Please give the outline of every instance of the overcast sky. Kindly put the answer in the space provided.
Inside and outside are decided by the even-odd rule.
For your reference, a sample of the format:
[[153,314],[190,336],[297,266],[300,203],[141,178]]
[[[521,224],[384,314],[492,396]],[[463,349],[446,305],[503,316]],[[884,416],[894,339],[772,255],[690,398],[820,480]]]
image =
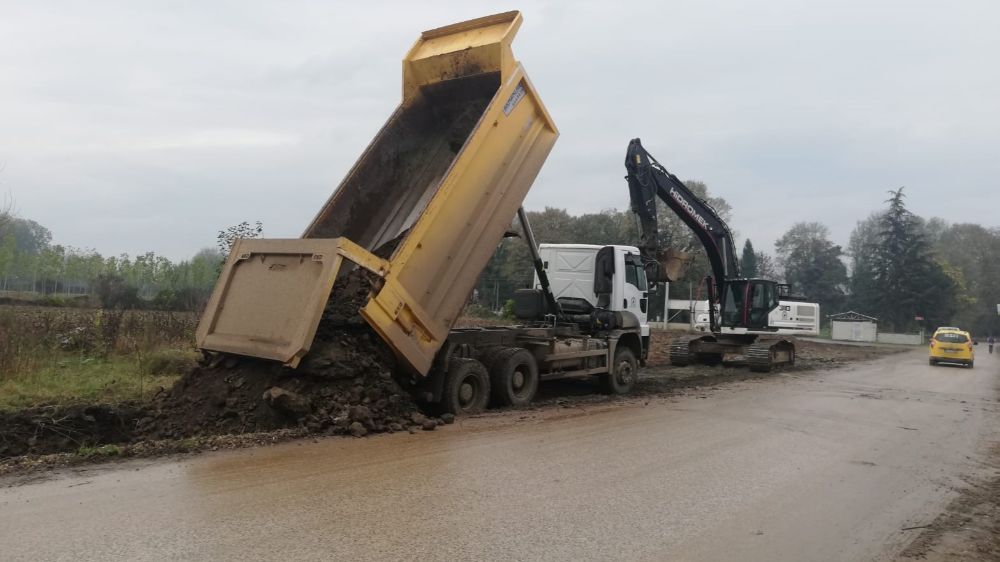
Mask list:
[[821,221],[830,227],[835,241],[844,245],[855,222],[883,205],[888,189],[906,185],[910,208],[923,216],[1000,226],[1000,1],[705,1],[557,2],[315,2],[0,2],[0,191],[14,199],[18,213],[51,228],[56,242],[111,254],[153,251],[178,260],[214,243],[217,230],[244,220],[261,220],[269,237],[297,237],[400,100],[400,60],[422,30],[517,7],[525,19],[513,46],[562,133],[525,204],[530,210],[552,205],[577,213],[627,207],[623,159],[628,140],[638,136],[653,155],[681,178],[702,180],[733,205],[733,229],[773,253],[773,241],[796,221]]

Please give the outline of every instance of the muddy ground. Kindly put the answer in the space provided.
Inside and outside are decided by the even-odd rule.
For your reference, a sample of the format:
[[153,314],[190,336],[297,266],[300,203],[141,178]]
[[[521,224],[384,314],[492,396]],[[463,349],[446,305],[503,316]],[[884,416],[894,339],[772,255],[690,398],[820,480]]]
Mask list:
[[[329,434],[352,434],[350,425],[364,416],[363,428],[368,431],[416,430],[429,420],[425,416],[419,425],[405,419],[415,406],[402,395],[392,400],[397,388],[384,374],[385,358],[355,355],[368,344],[357,342],[361,331],[339,341],[328,336],[325,341],[335,343],[319,360],[318,375],[281,377],[264,369],[256,379],[255,370],[236,364],[207,364],[160,400],[181,410],[166,414],[167,423],[149,419],[148,410],[127,405],[68,408],[57,421],[70,429],[90,421],[118,415],[125,433],[119,433],[116,425],[102,427],[108,434],[91,437],[118,443],[107,447],[88,450],[87,454],[29,454],[0,461],[0,474],[21,474],[12,484],[44,476],[36,469],[125,457],[138,457],[269,444],[290,439]],[[816,369],[850,365],[910,349],[833,344],[799,340],[796,367],[768,374],[752,373],[742,366],[706,366],[671,367],[665,354],[672,333],[655,332],[651,356],[632,395],[615,397],[597,394],[594,385],[586,381],[558,381],[542,384],[537,401],[520,414],[491,410],[472,421],[479,425],[500,426],[540,416],[559,415],[559,411],[597,411],[623,404],[653,400],[657,397],[704,394],[725,383],[775,377],[792,377]],[[988,476],[968,481],[954,501],[932,523],[908,529],[918,533],[901,555],[900,560],[1000,560],[1000,444],[994,444]],[[273,381],[281,379],[289,391],[301,396],[325,396],[333,404],[325,422],[319,422],[315,412],[293,422],[257,395],[268,392]],[[169,425],[181,416],[210,423],[200,435],[184,437],[194,424]],[[322,376],[323,370],[339,372],[338,362],[348,362],[352,377]],[[383,393],[367,394],[374,382],[353,375],[369,373]],[[380,421],[395,416],[403,418],[396,429]],[[128,438],[128,426],[152,428]],[[257,400],[259,411],[247,406]],[[190,405],[178,398],[192,398]],[[381,408],[376,416],[370,410]],[[435,425],[443,421],[429,419]]]
[[[381,436],[374,439],[309,438],[274,446],[149,461],[110,463],[35,474],[36,484],[5,486],[11,478],[0,478],[0,526],[11,529],[3,551],[12,559],[52,558],[73,550],[97,559],[123,553],[133,558],[163,559],[162,545],[171,545],[174,558],[194,558],[208,551],[229,559],[275,557],[291,551],[359,560],[425,557],[550,559],[833,560],[894,560],[972,481],[991,476],[982,463],[1000,419],[996,382],[1000,359],[987,358],[975,369],[929,367],[922,349],[839,368],[781,372],[765,378],[679,388],[659,394],[641,394],[618,399],[591,395],[546,397],[543,404],[525,410],[496,410],[429,433]],[[496,533],[495,521],[514,522],[514,531]],[[53,517],[64,522],[58,534],[45,532]]]
[[0,459],[84,451],[88,453],[95,447],[114,445],[117,451],[132,452],[131,445],[153,441],[198,439],[231,435],[244,435],[291,429],[299,433],[364,436],[368,434],[418,429],[431,430],[454,419],[450,416],[430,417],[424,414],[393,378],[394,362],[392,355],[357,313],[369,290],[367,275],[360,269],[338,280],[322,317],[309,356],[294,370],[274,362],[221,354],[210,354],[169,389],[164,389],[147,404],[45,406],[0,414]]
[[[65,407],[39,407],[12,413],[0,413],[0,474],[53,465],[264,444],[311,435],[350,435],[358,437],[383,432],[431,430],[454,419],[449,416],[434,417],[422,412],[391,376],[392,358],[359,318],[332,302],[318,334],[316,349],[297,371],[269,362],[230,357],[210,357],[168,390],[163,391],[149,404],[84,405]],[[631,400],[726,382],[771,376],[736,366],[707,366],[670,367],[666,351],[673,332],[654,332],[649,361],[632,395],[618,398],[599,394],[592,381],[555,381],[541,385],[539,396],[531,408]],[[799,345],[798,364],[790,372],[875,358],[897,349],[825,344],[802,341]],[[363,287],[341,287],[339,294],[363,293]]]
[[926,560],[934,562],[985,561],[1000,561],[1000,440],[992,445],[986,468],[991,469],[992,476],[971,480],[961,492],[933,522],[922,529],[919,534],[900,556],[900,560]]

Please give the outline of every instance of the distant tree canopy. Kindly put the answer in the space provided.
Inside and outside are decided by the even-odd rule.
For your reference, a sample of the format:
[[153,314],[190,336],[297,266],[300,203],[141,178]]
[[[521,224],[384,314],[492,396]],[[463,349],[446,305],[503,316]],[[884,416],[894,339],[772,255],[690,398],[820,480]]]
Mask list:
[[976,224],[955,224],[945,228],[936,235],[932,231],[930,235],[934,258],[945,267],[945,272],[956,285],[956,311],[954,315],[960,325],[967,326],[976,333],[1000,336],[1000,319],[996,308],[1000,301],[1000,229],[988,229]]
[[851,235],[848,252],[851,260],[850,307],[879,318],[883,330],[915,330],[920,327],[932,329],[940,325],[958,325],[979,334],[1000,333],[995,305],[1000,301],[1000,290],[994,280],[1000,271],[1000,231],[976,225],[949,225],[940,219],[924,220],[906,209],[904,188],[888,192],[887,209],[872,214],[858,223]]
[[[996,309],[1000,296],[1000,229],[973,224],[949,224],[938,218],[922,219],[906,209],[904,189],[890,191],[885,207],[858,221],[845,250],[829,240],[829,229],[821,223],[805,222],[793,224],[775,244],[775,257],[755,247],[749,239],[744,242],[740,262],[744,276],[788,281],[798,293],[821,303],[824,316],[849,309],[879,318],[881,331],[912,331],[944,325],[958,325],[978,335],[1000,335],[1000,321]],[[218,231],[217,248],[204,248],[189,259],[175,262],[151,252],[135,256],[103,256],[93,250],[53,244],[51,231],[34,221],[19,217],[0,204],[0,290],[89,295],[110,307],[147,307],[196,311],[210,294],[226,255],[236,239],[260,237],[262,224],[245,222]],[[638,244],[638,225],[631,211],[610,210],[573,216],[563,209],[550,208],[527,213],[539,243]],[[478,281],[475,294],[480,305],[500,309],[518,288],[530,286],[534,272],[523,239],[507,238],[500,242]],[[684,278],[670,285],[672,298],[686,298],[710,271],[706,254],[689,228],[661,203],[659,207],[660,237],[665,245],[694,253],[694,262]],[[728,223],[731,219],[731,207],[723,198],[712,196],[703,182],[687,181],[687,185],[698,195],[706,199]]]
[[[563,209],[547,207],[542,211],[528,211],[528,218],[538,243],[573,243],[603,245],[614,244],[637,245],[639,241],[639,230],[634,214],[629,210],[610,210],[573,216]],[[506,238],[501,242],[481,276],[477,286],[476,295],[481,305],[497,309],[513,296],[514,290],[531,286],[533,271],[527,248],[523,240],[518,238]],[[664,204],[658,200],[659,234],[661,243],[667,246],[688,251],[695,255],[692,265],[681,282],[671,284],[670,293],[678,298],[687,298],[689,283],[696,287],[710,270],[706,254],[692,231]],[[726,221],[730,219],[731,207],[724,199],[710,195],[704,182],[688,180],[686,184],[695,194],[709,202]],[[514,230],[521,232],[515,221]]]
[[108,308],[152,307],[179,310],[193,310],[199,307],[214,287],[222,257],[219,251],[210,248],[202,250],[190,259],[175,263],[152,252],[136,256],[103,256],[95,251],[53,244],[50,230],[31,220],[17,217],[8,212],[0,218],[0,290],[47,294],[91,295]]
[[[751,241],[745,240],[740,262],[744,276],[787,281],[793,285],[795,292],[819,302],[825,315],[851,309],[879,318],[881,329],[906,331],[951,324],[967,327],[976,333],[1000,335],[996,306],[1000,300],[1000,230],[969,224],[950,225],[936,218],[926,220],[912,214],[906,207],[903,189],[891,191],[886,209],[877,211],[857,223],[846,249],[832,242],[828,228],[820,222],[795,223],[775,244],[776,257],[756,249]],[[528,214],[539,243],[637,244],[638,232],[635,219],[629,211],[611,211],[574,216],[561,209],[550,208]],[[516,289],[530,285],[533,274],[523,240],[508,237],[500,245],[480,279],[477,293],[481,304],[500,308]],[[668,208],[660,207],[661,239],[674,248],[692,250],[696,259],[684,279],[670,285],[672,298],[687,298],[690,288],[698,287],[710,270],[704,251],[691,232]],[[729,206],[723,199],[711,197],[701,182],[688,182],[700,195],[706,197],[729,222]]]
[[842,249],[829,240],[829,231],[826,226],[815,222],[800,222],[791,227],[775,244],[779,264],[783,268],[785,281],[793,285],[793,291],[819,302],[822,310],[839,310],[844,303],[848,281],[846,265],[841,261]]
[[776,280],[780,280],[780,273],[774,258],[770,255],[762,251],[755,251],[757,272],[757,277],[763,279]]

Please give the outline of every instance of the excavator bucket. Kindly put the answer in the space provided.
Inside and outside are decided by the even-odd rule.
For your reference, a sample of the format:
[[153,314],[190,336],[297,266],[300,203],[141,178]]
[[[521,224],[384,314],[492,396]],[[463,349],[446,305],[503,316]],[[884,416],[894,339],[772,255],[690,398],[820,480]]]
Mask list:
[[651,273],[647,270],[647,274],[650,278],[650,282],[674,282],[679,280],[687,271],[693,261],[694,256],[690,253],[672,249],[667,249],[657,257],[655,271]]
[[486,264],[506,231],[559,134],[520,63],[514,59],[510,44],[522,20],[519,12],[507,12],[423,32],[403,61],[403,100],[298,240],[284,240],[277,246],[266,240],[245,240],[232,252],[198,329],[198,346],[204,349],[275,359],[293,366],[308,352],[334,280],[360,266],[381,277],[359,312],[413,372],[426,375]]

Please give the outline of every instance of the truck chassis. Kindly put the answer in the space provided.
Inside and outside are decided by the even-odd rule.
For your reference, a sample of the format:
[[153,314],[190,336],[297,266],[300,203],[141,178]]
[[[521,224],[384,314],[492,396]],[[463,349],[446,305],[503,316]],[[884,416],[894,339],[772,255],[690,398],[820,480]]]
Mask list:
[[603,392],[614,394],[628,393],[636,383],[639,361],[645,355],[641,339],[634,330],[612,330],[590,334],[584,333],[574,324],[560,326],[514,326],[452,329],[428,376],[410,379],[415,396],[430,404],[439,404],[443,410],[457,414],[469,414],[482,410],[489,403],[504,406],[524,406],[532,401],[540,381],[596,377]]

